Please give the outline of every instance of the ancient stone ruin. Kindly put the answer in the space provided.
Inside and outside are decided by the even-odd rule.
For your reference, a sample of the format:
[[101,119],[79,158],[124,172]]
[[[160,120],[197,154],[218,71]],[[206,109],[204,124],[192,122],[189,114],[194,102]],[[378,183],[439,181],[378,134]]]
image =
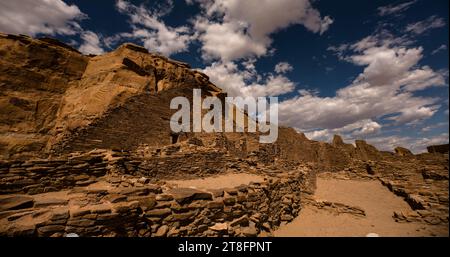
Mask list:
[[[361,140],[349,145],[336,135],[331,143],[312,141],[292,128],[280,127],[278,141],[273,144],[260,144],[256,133],[172,133],[168,122],[174,111],[169,108],[171,99],[176,96],[192,97],[192,89],[201,88],[204,95],[223,98],[227,95],[204,74],[192,69],[189,65],[149,52],[142,47],[132,44],[125,44],[113,51],[99,56],[85,56],[69,46],[49,38],[34,39],[26,36],[0,34],[0,235],[13,236],[49,236],[60,237],[72,233],[82,236],[129,236],[152,237],[175,236],[248,236],[269,235],[281,225],[293,221],[305,205],[309,204],[364,216],[364,211],[337,203],[315,202],[313,198],[318,174],[333,176],[344,176],[348,179],[365,179],[378,180],[395,194],[403,198],[411,207],[412,211],[392,213],[392,218],[399,222],[414,222],[434,227],[448,235],[448,147],[430,147],[428,153],[414,155],[407,149],[399,147],[393,152],[383,152]],[[251,175],[254,181],[235,181],[228,186],[208,188],[181,187],[175,181],[233,175]]]

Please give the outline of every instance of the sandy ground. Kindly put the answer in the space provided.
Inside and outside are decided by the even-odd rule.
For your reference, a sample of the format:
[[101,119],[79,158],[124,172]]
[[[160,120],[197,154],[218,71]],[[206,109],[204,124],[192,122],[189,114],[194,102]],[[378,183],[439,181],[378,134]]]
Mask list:
[[174,180],[166,181],[167,183],[175,185],[179,187],[184,187],[202,189],[210,189],[231,188],[242,185],[242,184],[246,185],[252,182],[261,182],[265,179],[261,176],[256,175],[252,174],[242,173],[239,174],[231,173],[230,174],[226,174],[204,178],[199,179],[187,180]]
[[345,213],[338,214],[334,213],[308,205],[302,209],[299,216],[290,223],[282,226],[274,232],[274,235],[283,237],[288,236],[296,237],[299,236],[365,236],[370,233],[375,233],[381,236],[427,236],[438,235],[443,236],[439,232],[431,231],[434,228],[417,223],[396,223],[392,217],[394,211],[406,210],[410,210],[409,205],[399,197],[393,194],[378,181],[364,181],[348,180],[326,179],[318,178],[317,183],[317,190],[314,196],[316,200],[326,200],[332,202],[343,203],[347,205],[360,207],[366,211],[366,217],[360,217]]

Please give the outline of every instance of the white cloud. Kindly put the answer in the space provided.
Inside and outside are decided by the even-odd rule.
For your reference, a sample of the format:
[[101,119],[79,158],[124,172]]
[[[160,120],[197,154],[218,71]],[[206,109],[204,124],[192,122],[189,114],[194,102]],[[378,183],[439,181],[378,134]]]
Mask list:
[[198,37],[202,44],[202,50],[203,54],[202,57],[207,60],[220,59],[226,62],[245,57],[253,56],[254,55],[259,57],[266,54],[267,50],[266,45],[252,39],[249,35],[244,33],[244,27],[240,24],[236,22],[220,23],[211,23],[206,19],[198,19],[195,24],[195,29],[203,32]]
[[20,34],[26,34],[32,36],[39,34],[56,35],[56,34],[65,35],[72,35],[76,34],[82,30],[78,21],[87,17],[76,5],[68,5],[60,0],[15,0],[13,1],[0,1],[0,31],[7,33]]
[[449,125],[448,121],[446,122],[442,122],[435,124],[424,127],[420,130],[423,132],[428,132],[435,129],[443,127],[446,127],[448,131],[449,127]]
[[375,46],[389,48],[397,46],[401,46],[405,47],[413,45],[416,42],[408,35],[396,36],[387,30],[381,29],[375,33],[364,38],[352,44],[346,43],[336,46],[329,46],[326,50],[333,52],[340,60],[351,61],[351,57],[356,53],[360,53]]
[[447,49],[447,45],[443,44],[431,52],[431,55],[434,55],[442,51],[448,50]]
[[213,1],[201,0],[197,0],[203,9],[203,14],[197,17],[195,21],[195,27],[198,32],[198,37],[202,44],[203,57],[208,60],[215,59],[219,59],[226,62],[252,56],[258,57],[266,54],[272,42],[271,34],[295,24],[300,24],[312,32],[321,34],[325,32],[334,21],[326,15],[323,19],[318,10],[314,9],[311,5],[309,0],[281,0],[277,1],[259,0],[248,0],[244,1],[236,0],[217,0]]
[[417,0],[412,0],[414,1],[411,1],[395,5],[393,4],[385,6],[379,7],[378,8],[378,13],[380,16],[384,16],[401,13],[401,12],[405,11],[411,7],[411,6],[417,2]]
[[307,137],[313,140],[327,141],[331,141],[332,137],[337,134],[355,138],[366,137],[370,135],[374,135],[378,134],[381,130],[382,126],[378,123],[370,119],[366,119],[364,120],[360,120],[342,127],[333,129],[323,129],[315,130],[305,133]]
[[231,62],[223,63],[219,62],[215,62],[201,71],[208,75],[211,81],[215,84],[220,87],[231,96],[241,96],[241,88],[244,88],[246,85],[247,74],[239,70],[238,67],[235,63]]
[[118,11],[129,16],[131,24],[132,32],[130,33],[122,33],[116,36],[106,39],[107,44],[109,45],[118,41],[124,38],[130,38],[137,39],[143,42],[145,48],[152,52],[157,52],[167,56],[177,53],[187,51],[189,45],[192,40],[192,36],[189,27],[185,26],[176,27],[174,28],[166,25],[160,18],[168,13],[171,9],[173,5],[172,1],[167,2],[167,6],[164,7],[158,6],[153,9],[148,9],[143,5],[137,6],[123,0],[118,0],[116,3],[116,7]]
[[228,21],[235,20],[244,22],[249,25],[249,33],[253,38],[262,39],[276,31],[287,27],[293,24],[302,24],[309,30],[315,33],[322,33],[327,30],[332,21],[329,17],[321,18],[319,11],[313,8],[308,0],[285,0],[273,1],[249,0],[245,1],[235,0],[216,0],[216,10],[225,14],[224,20]]
[[262,84],[258,83],[254,83],[246,87],[241,89],[241,92],[245,95],[250,95],[255,97],[266,96],[276,96],[285,94],[293,91],[295,87],[295,83],[294,83],[287,78],[281,75],[269,75],[267,79]]
[[431,117],[436,113],[440,106],[438,105],[434,105],[432,106],[418,106],[414,108],[408,109],[403,109],[400,115],[388,118],[388,120],[392,120],[396,122],[396,124],[405,124],[412,125],[420,123],[421,121]]
[[383,136],[371,138],[367,140],[367,142],[374,145],[380,150],[393,151],[394,147],[400,146],[404,147],[410,150],[414,153],[421,153],[427,151],[426,147],[432,145],[444,144],[449,142],[449,137],[448,133],[443,133],[436,136],[426,138],[422,138],[418,139],[413,137],[403,136]]
[[349,143],[353,143],[355,139],[363,138],[370,144],[374,145],[378,149],[384,151],[392,151],[399,146],[404,147],[410,150],[416,154],[428,151],[427,150],[426,147],[432,145],[444,144],[449,142],[449,137],[448,133],[444,133],[434,136],[430,137],[418,138],[407,136],[403,136],[391,135],[387,136],[377,135],[379,133],[373,133],[365,135],[348,134],[343,130],[332,130],[324,129],[322,130],[316,130],[305,134],[309,139],[314,140],[322,141],[331,142],[333,135],[337,134],[342,135],[345,142]]
[[329,141],[333,134],[329,130],[325,129],[321,130],[317,130],[310,132],[305,133],[305,135],[308,139],[312,140],[323,141]]
[[282,62],[278,63],[275,67],[275,71],[276,73],[280,73],[281,74],[286,73],[293,70],[293,68],[289,63],[285,62]]
[[444,27],[446,23],[445,23],[444,19],[434,15],[425,20],[414,23],[407,25],[406,29],[405,30],[406,32],[410,32],[416,34],[421,34],[431,29],[437,28]]
[[360,130],[357,130],[352,133],[352,135],[357,136],[362,136],[379,133],[382,126],[378,123],[374,121],[370,121],[361,126]]
[[389,86],[396,90],[400,88],[406,91],[418,91],[433,86],[442,86],[446,84],[445,79],[448,75],[446,70],[434,71],[428,66],[418,66],[419,62],[423,57],[423,47],[411,47],[412,42],[406,37],[397,38],[385,30],[381,32],[367,37],[353,44],[345,44],[338,47],[330,47],[329,49],[337,52],[341,60],[345,60],[360,66],[365,66],[364,70],[356,79],[352,84],[360,84],[367,83],[371,86]]
[[339,52],[340,58],[356,65],[364,67],[364,69],[351,84],[337,91],[335,97],[323,97],[303,91],[299,91],[299,95],[279,103],[279,115],[280,123],[294,127],[301,131],[306,131],[312,138],[325,137],[329,138],[332,134],[340,132],[351,138],[366,137],[381,132],[381,120],[385,126],[409,124],[416,124],[434,115],[439,108],[441,99],[435,98],[415,96],[416,91],[435,86],[445,86],[449,71],[435,71],[427,66],[420,66],[419,63],[423,56],[421,47],[409,47],[404,39],[394,38],[388,34],[367,37],[353,44],[348,44],[332,49]]
[[338,46],[330,46],[326,49],[329,51],[333,52],[340,60],[344,60],[345,57],[344,56],[345,52],[349,49],[349,44],[342,44]]
[[79,48],[79,51],[85,54],[96,54],[96,55],[104,53],[104,51],[101,45],[100,39],[98,35],[91,31],[85,31],[80,36],[83,41]]
[[[88,54],[100,54],[104,52],[98,35],[91,31],[86,31],[80,26],[79,21],[88,17],[75,5],[69,5],[60,0],[19,0],[15,1],[0,1],[0,31],[8,33],[22,34],[26,34],[31,36],[35,36],[39,34],[53,35],[80,35],[82,42],[78,49],[83,53]],[[70,44],[74,46],[78,44],[75,40],[71,39]]]
[[277,96],[293,91],[295,87],[295,83],[282,75],[265,74],[265,76],[258,75],[253,66],[247,63],[247,68],[240,69],[236,63],[232,62],[215,62],[201,71],[208,75],[211,81],[220,87],[231,96],[252,96],[256,97],[261,96]]
[[397,81],[407,73],[422,57],[422,48],[390,48],[383,46],[379,47],[370,47],[365,49],[362,54],[353,55],[349,59],[355,64],[361,66],[365,66],[364,72],[357,77],[356,82],[366,82],[370,84],[370,86],[377,86],[390,85]]

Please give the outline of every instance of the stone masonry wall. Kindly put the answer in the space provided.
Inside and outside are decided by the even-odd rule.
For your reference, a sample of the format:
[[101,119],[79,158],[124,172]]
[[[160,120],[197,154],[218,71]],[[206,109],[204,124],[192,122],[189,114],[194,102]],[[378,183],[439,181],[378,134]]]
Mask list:
[[36,194],[46,192],[57,191],[62,189],[71,188],[75,186],[85,186],[95,182],[97,178],[105,175],[108,170],[108,162],[104,157],[104,153],[89,153],[80,155],[60,157],[56,159],[34,159],[25,161],[23,160],[0,160],[0,194],[21,193]]
[[147,158],[143,158],[131,155],[129,151],[106,151],[100,150],[84,153],[77,153],[56,158],[44,159],[16,160],[0,160],[0,194],[20,193],[35,194],[62,190],[78,186],[86,186],[95,182],[101,177],[108,174],[120,176],[124,174],[149,177],[153,182],[162,179],[199,177],[223,173],[230,169],[237,171],[242,170],[247,170],[250,166],[255,165],[255,161],[237,158],[229,155],[224,151],[213,150],[198,152],[170,153],[170,149],[166,149],[164,155],[154,156]]
[[[284,222],[292,220],[298,213],[301,207],[300,198],[300,184],[306,173],[297,171],[272,175],[263,182],[239,186],[235,188],[215,189],[207,192],[189,188],[169,188],[148,183],[141,187],[127,188],[114,188],[109,190],[83,189],[74,189],[68,192],[67,197],[62,200],[55,199],[45,200],[40,199],[35,196],[19,196],[23,199],[12,199],[9,203],[22,203],[22,206],[10,206],[12,210],[0,212],[0,235],[13,236],[35,235],[40,236],[63,236],[69,233],[76,233],[81,236],[140,236],[144,237],[179,236],[256,236],[263,231],[269,232]],[[8,199],[3,199],[3,209],[8,206]]]
[[118,174],[131,174],[137,176],[144,176],[149,177],[155,180],[159,179],[182,178],[205,176],[222,173],[230,169],[235,169],[240,170],[244,164],[248,166],[246,161],[229,155],[225,152],[216,150],[209,150],[211,151],[177,153],[169,155],[163,155],[139,158],[135,156],[131,156],[126,153],[120,155],[120,156],[113,164]]

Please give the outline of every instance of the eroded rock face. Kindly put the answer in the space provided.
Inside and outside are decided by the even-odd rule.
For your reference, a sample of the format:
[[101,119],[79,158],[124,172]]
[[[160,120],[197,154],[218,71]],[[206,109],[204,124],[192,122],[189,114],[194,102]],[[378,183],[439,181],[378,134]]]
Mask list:
[[395,153],[400,156],[411,156],[413,155],[411,151],[410,150],[403,147],[396,147],[394,150]]
[[75,50],[61,43],[56,44],[52,41],[35,39],[29,37],[0,34],[0,156],[7,158],[19,153],[42,151],[51,137],[60,104],[66,90],[75,84],[81,77],[87,65],[89,58],[80,54]]
[[[170,144],[168,119],[172,113],[169,107],[170,99],[179,95],[192,95],[192,88],[202,88],[205,94],[216,95],[222,91],[212,84],[207,76],[191,69],[187,64],[171,60],[165,57],[149,53],[144,48],[126,43],[114,51],[103,55],[92,57],[85,56],[63,43],[50,39],[33,39],[29,37],[0,34],[0,88],[0,154],[5,158],[28,155],[43,155],[53,152],[66,152],[99,148],[129,148],[137,145],[135,141],[125,145],[123,141],[101,136],[111,134],[136,135],[142,143],[159,144]],[[122,120],[134,111],[139,113],[128,118],[130,124],[117,125],[117,120]],[[81,136],[88,137],[84,145],[76,140]],[[137,127],[138,121],[145,122],[147,126]]]
[[446,152],[448,155],[449,151],[449,144],[444,144],[442,145],[438,145],[428,146],[427,149],[429,153],[441,153],[445,154]]
[[169,109],[171,99],[177,96],[192,98],[192,88],[201,88],[204,96],[213,95],[223,98],[225,94],[209,80],[207,76],[190,68],[188,64],[172,60],[165,57],[150,53],[143,47],[127,43],[113,51],[99,56],[85,56],[65,44],[49,38],[33,39],[28,37],[0,34],[0,52],[2,56],[0,63],[0,85],[2,89],[0,96],[0,153],[4,159],[20,157],[57,155],[77,151],[89,151],[95,149],[115,149],[134,150],[143,144],[152,147],[163,147],[183,140],[191,142],[194,138],[197,145],[213,146],[240,158],[246,158],[252,155],[267,164],[278,158],[294,161],[303,161],[316,163],[320,168],[339,170],[344,168],[355,158],[365,160],[378,160],[385,155],[372,146],[361,140],[356,140],[356,146],[344,143],[341,137],[335,135],[332,144],[310,140],[303,134],[291,128],[280,127],[278,141],[271,145],[261,145],[258,141],[259,134],[245,133],[197,133],[173,135],[170,130],[169,120],[174,111]]
[[[69,46],[51,39],[33,39],[28,37],[0,34],[0,176],[0,235],[15,235],[62,236],[69,233],[84,235],[154,236],[203,235],[255,236],[264,230],[269,231],[283,222],[291,222],[301,209],[300,195],[304,201],[315,191],[317,172],[345,170],[349,176],[379,178],[395,193],[401,196],[425,217],[428,211],[434,213],[429,218],[434,223],[437,218],[443,223],[448,223],[448,154],[433,154],[414,155],[406,148],[397,148],[395,153],[381,152],[361,139],[349,145],[336,135],[331,143],[313,141],[292,128],[280,127],[278,141],[273,144],[259,144],[259,133],[171,133],[169,123],[173,110],[169,110],[170,102],[176,95],[192,98],[192,88],[201,88],[204,96],[219,96],[222,100],[225,95],[220,89],[211,83],[206,75],[190,69],[189,65],[150,53],[140,46],[125,44],[113,51],[99,56],[84,56]],[[206,191],[187,188],[162,188],[161,182],[170,178],[197,178],[230,172],[250,172],[267,176],[267,181],[231,188],[222,188]],[[358,210],[343,206],[334,206],[339,210],[351,213],[361,214]],[[108,184],[107,188],[90,188],[104,183]],[[439,147],[433,147],[429,152],[442,152]],[[30,215],[34,223],[28,223]]]
[[363,140],[355,140],[356,149],[358,157],[363,160],[376,160],[380,159],[380,153],[374,146],[367,144],[367,142]]
[[34,201],[32,197],[20,195],[15,195],[17,196],[4,196],[0,197],[0,212],[12,210],[22,209],[29,208],[33,207],[34,203]]

